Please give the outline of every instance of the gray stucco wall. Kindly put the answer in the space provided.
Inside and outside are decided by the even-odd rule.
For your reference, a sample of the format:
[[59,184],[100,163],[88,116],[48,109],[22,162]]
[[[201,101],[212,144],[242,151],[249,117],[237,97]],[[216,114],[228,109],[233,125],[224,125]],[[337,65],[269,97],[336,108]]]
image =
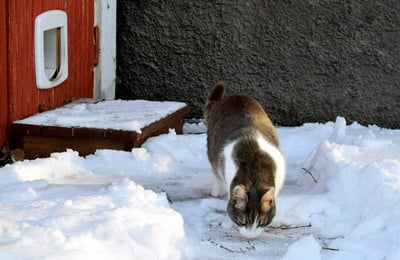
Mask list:
[[364,124],[377,124],[385,127],[400,128],[400,1],[358,0],[354,1],[330,0],[267,1],[255,0],[238,1],[224,0],[118,0],[118,28],[117,33],[118,63],[117,74],[118,78],[117,97],[125,99],[176,100],[187,102],[191,109],[190,117],[200,117],[204,98],[211,87],[218,81],[226,82],[231,93],[247,93],[261,102],[275,123],[282,125],[298,125],[304,122],[334,120],[337,115],[343,116],[350,122],[354,120]]

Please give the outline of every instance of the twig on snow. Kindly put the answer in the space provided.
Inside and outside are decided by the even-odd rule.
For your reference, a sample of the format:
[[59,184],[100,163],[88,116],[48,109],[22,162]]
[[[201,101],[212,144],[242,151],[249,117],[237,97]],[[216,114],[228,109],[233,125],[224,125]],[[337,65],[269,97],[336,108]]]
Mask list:
[[340,250],[336,248],[322,247],[323,250],[338,251]]
[[318,183],[314,176],[313,175],[310,171],[304,168],[300,168],[310,175],[315,183]]
[[226,247],[212,240],[211,239],[210,237],[207,241],[208,241],[213,244],[220,247],[221,248],[232,253],[242,253],[244,252],[242,248],[239,249],[241,250],[234,250]]
[[280,229],[284,230],[291,229],[304,228],[313,226],[311,224],[307,224],[309,225],[297,226],[284,225],[278,226],[274,226],[268,227],[271,229]]

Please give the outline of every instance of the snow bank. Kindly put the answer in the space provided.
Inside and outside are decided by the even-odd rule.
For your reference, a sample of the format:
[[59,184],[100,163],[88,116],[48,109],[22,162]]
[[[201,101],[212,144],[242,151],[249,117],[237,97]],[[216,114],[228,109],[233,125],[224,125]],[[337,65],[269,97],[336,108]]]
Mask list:
[[172,161],[170,154],[157,152],[150,153],[144,148],[135,148],[130,152],[107,150],[97,150],[94,155],[90,155],[85,158],[78,155],[78,153],[69,149],[65,152],[59,153],[54,153],[48,158],[19,162],[13,165],[8,165],[1,169],[0,188],[7,185],[23,182],[41,180],[54,184],[61,184],[92,183],[102,184],[111,182],[126,177],[130,177],[140,182],[158,179],[165,179],[173,175],[172,169],[176,163]]
[[163,154],[166,154],[171,157],[173,162],[179,163],[181,167],[182,164],[187,165],[191,167],[195,167],[200,165],[204,169],[204,165],[208,166],[208,162],[205,144],[206,134],[197,135],[201,138],[194,138],[194,136],[188,135],[177,135],[174,129],[170,129],[169,134],[163,135],[156,138],[150,138],[143,146],[148,152],[153,154],[158,153],[162,151]]
[[179,246],[185,236],[182,216],[172,209],[164,193],[157,194],[144,188],[127,178],[127,176],[138,181],[164,180],[172,176],[171,169],[175,164],[168,153],[158,152],[149,152],[143,147],[128,152],[105,150],[99,150],[93,155],[84,158],[71,150],[61,153],[53,153],[50,158],[19,162],[0,169],[0,259],[30,258],[71,259],[93,258],[100,259],[181,259]]
[[[277,219],[283,222],[308,222],[320,230],[321,243],[340,251],[324,252],[324,259],[371,259],[396,258],[399,254],[400,222],[400,159],[400,131],[383,129],[372,126],[368,128],[355,124],[346,127],[344,118],[338,118],[335,124],[316,125],[314,129],[306,132],[306,138],[300,144],[304,144],[311,133],[318,129],[318,134],[307,148],[299,147],[303,152],[309,154],[302,161],[301,156],[292,151],[286,150],[287,158],[294,158],[297,171],[292,171],[292,179],[297,187],[307,193],[315,195],[301,198],[299,196],[280,198],[281,211]],[[305,169],[300,176],[301,169]],[[313,179],[310,174],[314,177],[317,183]],[[289,146],[294,144],[285,144]]]
[[331,222],[327,227],[322,229],[321,235],[328,239],[335,239],[330,246],[350,251],[357,251],[360,258],[375,259],[385,258],[389,249],[398,243],[400,227],[400,211],[398,207],[400,203],[400,167],[399,150],[394,151],[390,148],[376,148],[367,146],[341,145],[327,142],[322,143],[314,155],[305,166],[314,173],[319,182],[316,186],[328,191],[327,197],[339,207],[340,211],[334,216],[325,220]]
[[[183,221],[180,214],[171,209],[165,195],[152,192],[144,189],[128,179],[124,179],[121,183],[94,189],[81,189],[71,186],[60,186],[30,185],[29,189],[33,194],[25,195],[23,191],[13,199],[7,199],[1,198],[0,203],[1,212],[0,219],[0,259],[23,258],[77,259],[117,259],[179,259],[181,255],[177,247],[179,242],[184,238]],[[24,195],[25,199],[21,200]]]
[[15,123],[52,126],[77,127],[97,128],[106,129],[128,130],[135,131],[139,133],[142,128],[186,106],[183,102],[163,102],[140,100],[110,100],[96,103],[90,103],[74,102],[59,108],[34,115],[22,120],[16,121]]
[[185,123],[183,126],[183,133],[186,134],[199,134],[204,133],[207,131],[207,127],[204,122],[203,120],[199,120],[199,122],[193,123]]
[[[296,257],[303,256],[307,259],[400,259],[400,131],[383,129],[374,126],[364,127],[355,123],[347,126],[343,117],[325,124],[306,124],[300,127],[278,128],[282,150],[287,162],[287,181],[277,200],[277,214],[271,225],[256,239],[248,241],[239,234],[237,226],[232,223],[226,213],[226,200],[210,197],[212,174],[206,152],[206,134],[178,135],[173,130],[168,134],[149,139],[142,147],[129,152],[101,150],[85,158],[70,150],[53,154],[48,158],[20,162],[0,168],[0,259],[29,258],[102,258],[171,259],[184,258],[205,259],[216,258],[277,259],[283,256],[287,259],[302,259]],[[164,189],[173,203],[169,205]],[[163,192],[157,193],[146,189]]]
[[310,235],[301,239],[290,245],[287,252],[283,258],[282,260],[320,260],[321,258],[321,253],[320,255],[321,248],[317,241],[315,239],[312,235]]

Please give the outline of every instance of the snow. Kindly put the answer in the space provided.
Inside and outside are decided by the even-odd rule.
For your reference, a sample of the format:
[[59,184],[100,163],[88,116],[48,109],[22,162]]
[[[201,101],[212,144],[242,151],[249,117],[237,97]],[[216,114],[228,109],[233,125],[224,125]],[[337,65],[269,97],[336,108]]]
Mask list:
[[181,215],[171,209],[165,195],[157,194],[138,185],[126,178],[117,184],[104,186],[92,187],[88,185],[52,185],[43,180],[10,185],[13,189],[2,190],[1,202],[0,227],[0,259],[6,259],[47,257],[51,259],[92,258],[110,259],[120,257],[124,259],[175,259],[182,255],[176,248],[177,243],[184,237],[183,221]]
[[304,237],[290,245],[286,254],[284,255],[283,260],[320,260],[321,258],[320,252],[321,248],[319,244],[312,235],[311,235]]
[[256,224],[255,222],[251,228],[241,227],[239,229],[239,233],[243,235],[245,238],[250,239],[254,239],[260,236],[261,234],[264,230],[261,228],[257,228]]
[[191,123],[185,123],[183,126],[183,132],[186,134],[199,134],[204,133],[207,131],[207,127],[203,121],[201,120],[202,121]]
[[94,103],[86,102],[84,98],[83,100],[78,100],[56,109],[40,113],[21,120],[16,121],[13,123],[36,125],[70,127],[78,127],[121,130],[134,131],[141,134],[141,129],[160,119],[165,117],[186,106],[185,103],[177,102],[168,102],[137,100],[111,100]]
[[226,199],[210,197],[213,176],[206,154],[206,137],[203,124],[185,125],[186,135],[176,135],[173,130],[168,134],[149,139],[142,147],[129,152],[106,150],[99,150],[93,155],[82,157],[72,150],[53,154],[48,158],[20,162],[0,168],[0,259],[77,259],[86,258],[115,259],[283,259],[400,259],[400,130],[380,129],[376,126],[346,125],[345,119],[339,117],[335,122],[306,124],[299,127],[278,127],[282,151],[285,157],[287,170],[286,182],[277,199],[277,214],[270,226],[255,239],[248,240],[239,233],[239,228],[232,223],[226,213]]

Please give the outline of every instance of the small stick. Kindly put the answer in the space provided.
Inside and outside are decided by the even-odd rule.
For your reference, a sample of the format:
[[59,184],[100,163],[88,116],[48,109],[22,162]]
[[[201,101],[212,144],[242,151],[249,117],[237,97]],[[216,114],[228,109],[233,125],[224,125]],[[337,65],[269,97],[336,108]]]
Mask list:
[[268,228],[275,229],[280,229],[284,230],[291,229],[304,228],[313,226],[310,224],[307,225],[299,226],[289,226],[287,225],[275,226],[276,227],[272,226]]
[[335,251],[339,251],[340,250],[336,248],[322,247],[322,249],[327,250]]
[[249,247],[252,246],[249,239],[248,241],[247,239],[247,241],[249,245]]
[[303,170],[310,175],[315,183],[318,183],[314,176],[313,175],[310,171],[304,168],[301,169]]
[[243,252],[242,248],[240,251],[236,251],[226,247],[212,240],[211,239],[210,237],[207,241],[208,241],[213,244],[220,247],[221,248],[226,250],[232,253],[243,253]]

